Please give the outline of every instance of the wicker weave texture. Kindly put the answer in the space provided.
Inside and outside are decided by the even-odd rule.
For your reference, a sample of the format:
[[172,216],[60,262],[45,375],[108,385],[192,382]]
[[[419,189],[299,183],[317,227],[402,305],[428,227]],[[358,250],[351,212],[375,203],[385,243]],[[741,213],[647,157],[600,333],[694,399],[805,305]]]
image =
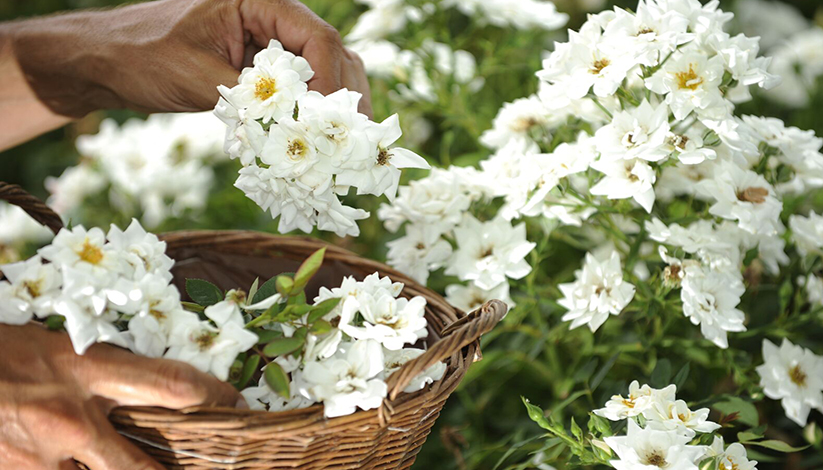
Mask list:
[[[177,410],[149,407],[121,407],[113,410],[110,417],[117,430],[170,469],[208,469],[235,470],[299,468],[304,469],[407,469],[411,466],[450,394],[455,390],[472,362],[480,357],[478,338],[494,327],[506,313],[505,303],[493,300],[467,315],[451,306],[439,295],[386,265],[360,257],[342,248],[309,238],[276,236],[250,231],[188,231],[165,234],[161,237],[167,244],[167,254],[175,259],[174,282],[182,289],[186,278],[204,278],[226,289],[249,286],[255,278],[266,279],[283,272],[293,271],[303,259],[321,247],[327,247],[323,267],[307,289],[309,295],[321,285],[337,286],[344,276],[353,276],[359,280],[375,272],[405,284],[402,297],[423,296],[427,301],[428,337],[423,340],[426,353],[407,363],[387,380],[389,395],[380,408],[333,419],[324,418],[322,404],[299,410],[273,413],[225,408],[197,408]],[[439,361],[445,361],[448,369],[442,379],[416,393],[400,393],[412,378]],[[55,219],[46,205],[17,188],[12,188],[13,202],[55,226]],[[10,186],[0,183],[0,198],[5,198],[4,188]]]

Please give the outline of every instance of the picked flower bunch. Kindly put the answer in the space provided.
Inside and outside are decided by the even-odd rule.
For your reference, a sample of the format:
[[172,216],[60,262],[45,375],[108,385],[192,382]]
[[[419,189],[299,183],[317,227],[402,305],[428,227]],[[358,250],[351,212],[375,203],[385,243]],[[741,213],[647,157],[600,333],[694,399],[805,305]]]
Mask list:
[[285,50],[278,41],[272,40],[267,48],[255,55],[253,67],[244,69],[234,87],[218,87],[222,96],[214,112],[228,126],[224,149],[234,159],[239,159],[243,166],[236,184],[246,195],[274,217],[280,216],[278,230],[283,233],[298,229],[308,233],[315,227],[342,236],[360,234],[357,221],[369,217],[366,211],[345,205],[338,199],[355,187],[358,195],[386,196],[393,200],[397,190],[402,168],[430,168],[425,160],[413,152],[393,145],[402,135],[397,114],[377,124],[357,111],[361,94],[344,89],[326,96],[308,89],[307,83],[314,73],[306,60]]
[[[104,342],[127,348],[140,355],[179,360],[243,389],[253,377],[260,377],[259,385],[242,390],[252,408],[279,411],[305,407],[323,402],[327,418],[379,407],[387,393],[386,379],[403,364],[425,352],[412,346],[427,337],[426,302],[421,296],[408,299],[399,296],[404,286],[376,273],[359,282],[348,276],[338,288],[323,288],[312,303],[307,303],[304,288],[322,264],[325,248],[310,256],[293,275],[280,275],[258,286],[257,280],[247,294],[237,289],[224,292],[206,280],[187,279],[187,292],[196,303],[182,302],[177,288],[171,283],[173,260],[165,254],[166,245],[134,220],[124,232],[113,225],[107,234],[98,228],[61,229],[53,241],[28,260],[0,267],[7,280],[0,282],[0,323],[23,325],[37,317],[53,328],[65,328],[77,354],[82,355],[93,343]],[[443,377],[447,366],[439,362],[411,381],[404,391],[414,392]]]

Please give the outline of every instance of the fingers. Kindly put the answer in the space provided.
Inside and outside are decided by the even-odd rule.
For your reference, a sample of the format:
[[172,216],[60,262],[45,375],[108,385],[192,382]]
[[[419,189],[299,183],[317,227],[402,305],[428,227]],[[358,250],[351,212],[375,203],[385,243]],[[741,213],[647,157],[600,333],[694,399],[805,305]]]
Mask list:
[[75,363],[75,374],[89,393],[110,399],[121,405],[161,406],[168,408],[183,408],[193,406],[224,406],[235,407],[241,399],[240,395],[232,386],[204,373],[185,363],[164,359],[154,359],[138,356],[117,348],[106,345],[94,345],[83,357],[79,357]]
[[266,47],[270,38],[276,38],[282,43],[285,49],[302,56],[308,61],[315,73],[314,77],[309,81],[309,88],[325,95],[345,87],[365,95],[361,103],[361,112],[369,114],[371,109],[368,82],[362,63],[354,53],[347,51],[337,30],[321,19],[303,4],[295,0],[245,0],[241,5],[241,15],[243,26],[249,33],[257,47]]
[[373,119],[373,112],[371,102],[371,96],[369,83],[363,62],[359,55],[347,48],[346,53],[348,64],[344,69],[343,78],[343,86],[348,89],[359,92],[362,96],[358,107],[359,112],[365,114],[371,119]]
[[78,464],[73,460],[67,460],[58,464],[58,470],[80,470],[80,468]]
[[189,82],[194,88],[192,93],[196,100],[193,104],[196,109],[204,110],[213,109],[220,96],[217,90],[217,85],[224,85],[230,88],[236,85],[238,82],[239,71],[232,66],[224,62],[221,58],[210,55],[203,57],[199,67],[192,72],[196,74]]
[[156,462],[117,432],[107,419],[103,412],[91,406],[89,412],[89,420],[93,427],[91,431],[93,438],[89,440],[87,445],[77,449],[75,458],[85,464],[92,470],[165,470],[163,466]]

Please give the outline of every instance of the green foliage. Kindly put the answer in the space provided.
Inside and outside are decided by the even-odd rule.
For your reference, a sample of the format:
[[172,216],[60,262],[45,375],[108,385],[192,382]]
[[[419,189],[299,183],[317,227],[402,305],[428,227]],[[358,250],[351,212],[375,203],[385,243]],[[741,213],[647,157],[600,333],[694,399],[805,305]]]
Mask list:
[[223,292],[215,285],[210,282],[200,279],[186,279],[186,290],[190,298],[200,306],[203,307],[207,307],[215,304],[223,300]]

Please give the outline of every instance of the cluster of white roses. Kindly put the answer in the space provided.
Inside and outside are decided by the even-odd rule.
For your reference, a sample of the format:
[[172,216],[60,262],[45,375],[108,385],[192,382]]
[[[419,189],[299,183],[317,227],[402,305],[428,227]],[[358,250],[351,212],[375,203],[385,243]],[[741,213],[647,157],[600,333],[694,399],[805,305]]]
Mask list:
[[662,389],[655,389],[647,385],[640,386],[636,380],[630,384],[628,396],[615,395],[600,409],[593,411],[598,415],[613,421],[627,420],[628,426],[625,435],[604,437],[605,445],[615,452],[617,459],[610,462],[617,470],[630,470],[644,468],[669,468],[683,470],[697,470],[703,460],[713,457],[715,464],[709,468],[755,470],[757,462],[748,460],[745,447],[738,442],[725,446],[723,436],[715,435],[711,446],[690,444],[698,433],[711,434],[721,426],[708,420],[709,408],[691,411],[685,401],[676,399],[676,385],[670,385]]
[[446,288],[447,299],[454,305],[467,311],[475,309],[489,299],[498,299],[514,305],[509,296],[509,279],[521,279],[531,272],[531,267],[524,258],[535,248],[535,243],[527,241],[525,224],[514,225],[503,217],[481,222],[467,211],[473,202],[491,198],[487,188],[478,178],[478,172],[471,168],[452,167],[447,170],[435,169],[428,176],[400,188],[398,196],[391,204],[384,204],[377,213],[389,231],[395,232],[404,227],[404,236],[388,243],[388,263],[424,284],[428,280],[429,272],[445,266],[445,273],[456,276],[462,281],[468,281],[468,285],[454,284]]
[[120,126],[112,119],[103,120],[98,134],[78,136],[76,145],[81,157],[80,164],[66,169],[59,178],[47,178],[46,186],[50,193],[49,204],[60,215],[68,218],[76,215],[85,199],[108,190],[107,199],[120,213],[139,215],[146,227],[155,227],[171,216],[178,216],[187,210],[203,210],[214,178],[212,162],[224,158],[221,149],[222,124],[209,113],[188,114],[155,114],[144,120],[132,119]]
[[368,217],[368,212],[342,204],[339,198],[355,186],[358,194],[386,195],[391,199],[396,193],[402,168],[429,168],[426,160],[408,150],[392,146],[402,135],[397,114],[376,124],[357,111],[361,94],[344,89],[326,96],[308,89],[307,82],[314,74],[306,60],[285,50],[278,41],[272,40],[267,48],[255,55],[253,67],[244,69],[234,88],[218,87],[222,96],[214,112],[228,126],[224,148],[231,158],[240,160],[243,166],[236,184],[246,195],[274,217],[280,216],[278,229],[283,233],[298,229],[308,233],[316,226],[321,230],[331,231],[340,236],[359,234],[358,220]]
[[128,348],[139,354],[151,357],[165,357],[185,361],[224,380],[235,357],[256,343],[257,337],[244,329],[243,319],[212,316],[213,310],[205,312],[215,323],[201,321],[196,314],[183,310],[177,288],[171,284],[173,262],[165,253],[166,245],[135,221],[124,231],[113,225],[107,234],[98,228],[86,229],[81,226],[61,230],[50,244],[40,249],[37,255],[25,261],[2,266],[2,272],[8,280],[0,283],[0,322],[18,325],[27,323],[34,317],[42,319],[57,315],[64,317],[64,324],[77,354],[82,354],[94,343],[105,342]]
[[[780,81],[767,71],[770,59],[758,56],[758,39],[726,34],[723,27],[733,17],[713,1],[704,5],[696,0],[641,0],[634,12],[617,8],[594,15],[544,60],[539,93],[505,105],[480,141],[496,151],[479,169],[451,168],[400,189],[400,197],[379,214],[391,231],[408,219],[407,236],[390,244],[389,263],[424,280],[426,271],[441,267],[487,291],[504,276],[487,277],[466,267],[466,257],[453,256],[438,235],[457,223],[457,218],[439,215],[445,211],[463,211],[481,197],[502,198],[495,226],[520,218],[534,218],[549,231],[559,226],[580,227],[581,246],[594,246],[574,282],[560,286],[563,297],[559,303],[569,310],[564,319],[597,330],[610,314],[617,315],[634,299],[634,285],[624,280],[628,274],[642,283],[652,279],[648,264],[658,252],[665,265],[660,276],[669,288],[680,288],[683,312],[715,345],[728,347],[727,332],[745,331],[745,316],[737,307],[745,290],[742,271],[752,261],[745,256],[754,250],[754,265],[775,276],[789,260],[781,215],[783,197],[823,186],[823,139],[772,118],[733,115],[735,103],[749,99],[752,84],[767,88]],[[521,243],[502,264],[481,248],[475,249],[476,270],[497,270],[516,280],[529,270],[525,265],[507,274],[505,266],[521,262],[527,246]],[[800,251],[804,230],[811,234],[807,243],[819,247],[823,224],[813,217],[805,225],[798,217],[792,226]],[[675,204],[704,206],[687,225],[663,222]],[[483,247],[479,224],[463,236],[475,239],[472,247]],[[440,228],[434,230],[428,211],[438,213]],[[621,263],[631,255],[631,273],[624,273]],[[821,282],[809,275],[810,294]],[[641,243],[630,247],[627,234]],[[520,237],[509,235],[509,247]]]
[[760,383],[766,396],[775,400],[780,400],[787,417],[802,427],[806,425],[810,411],[813,407],[823,414],[823,356],[816,355],[810,350],[794,344],[784,338],[780,348],[768,340],[764,340],[762,346],[764,363],[756,368],[760,378]]
[[[341,299],[336,307],[322,318],[334,326],[324,332],[308,332],[306,347],[298,354],[277,357],[275,361],[289,377],[289,397],[285,398],[271,389],[263,376],[258,386],[247,388],[242,393],[252,408],[279,411],[301,408],[323,402],[325,415],[329,417],[348,415],[359,409],[367,410],[379,407],[388,392],[385,380],[405,363],[421,355],[425,351],[411,346],[427,336],[427,322],[424,316],[426,301],[421,296],[408,299],[399,296],[404,286],[375,273],[358,282],[352,277],[344,278],[341,286],[333,289],[322,288],[315,300],[315,306],[330,299]],[[405,388],[404,392],[414,392],[443,377],[446,367],[444,363],[437,363],[413,379]],[[275,325],[288,339],[295,334],[295,329],[285,323]]]

